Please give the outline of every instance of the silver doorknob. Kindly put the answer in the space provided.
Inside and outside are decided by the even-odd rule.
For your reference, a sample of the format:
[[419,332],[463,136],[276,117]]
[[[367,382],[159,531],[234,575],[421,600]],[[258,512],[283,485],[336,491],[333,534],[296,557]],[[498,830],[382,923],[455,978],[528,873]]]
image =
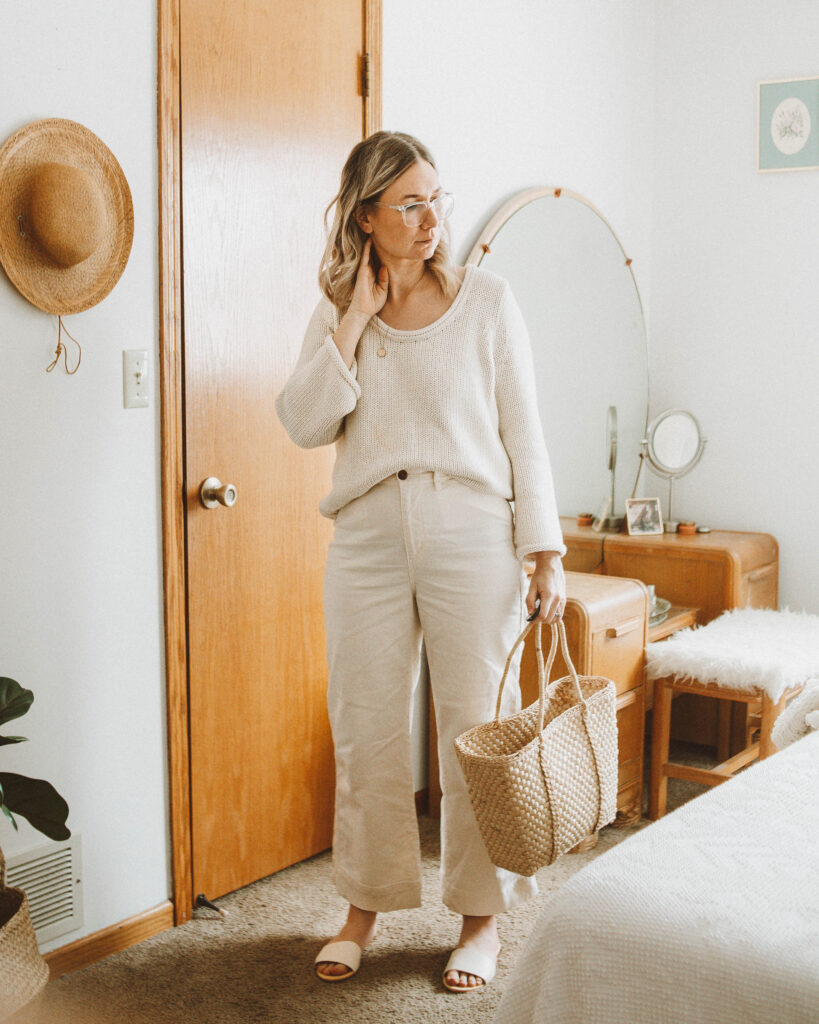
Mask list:
[[200,487],[200,498],[203,506],[209,509],[215,508],[219,503],[228,508],[233,506],[237,499],[237,488],[232,484],[222,484],[218,478],[210,477],[203,481]]

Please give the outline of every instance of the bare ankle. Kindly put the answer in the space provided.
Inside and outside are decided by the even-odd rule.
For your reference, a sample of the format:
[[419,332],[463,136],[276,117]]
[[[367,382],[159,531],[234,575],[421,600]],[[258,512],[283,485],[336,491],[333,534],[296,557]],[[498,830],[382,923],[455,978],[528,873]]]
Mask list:
[[376,925],[377,913],[359,908],[351,904],[348,911],[347,923],[353,925],[360,927],[368,927]]
[[463,915],[463,919],[460,939],[460,943],[469,943],[473,938],[485,941],[497,941],[497,928],[496,917],[492,915],[481,916],[473,915]]

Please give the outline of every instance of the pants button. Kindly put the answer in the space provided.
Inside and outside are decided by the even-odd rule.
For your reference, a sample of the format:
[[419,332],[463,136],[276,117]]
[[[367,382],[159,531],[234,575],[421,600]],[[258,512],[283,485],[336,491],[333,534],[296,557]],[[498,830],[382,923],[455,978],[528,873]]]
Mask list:
[[398,471],[397,475],[400,480],[404,480],[406,479],[408,475],[406,470],[402,469],[403,470]]

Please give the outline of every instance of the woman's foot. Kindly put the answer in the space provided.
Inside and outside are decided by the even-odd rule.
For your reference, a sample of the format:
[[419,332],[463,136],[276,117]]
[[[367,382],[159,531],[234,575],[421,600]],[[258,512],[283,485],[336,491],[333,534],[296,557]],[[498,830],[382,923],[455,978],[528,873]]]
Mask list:
[[[474,950],[494,963],[500,950],[500,946],[495,916],[472,916],[464,915],[460,938],[456,949],[467,949]],[[456,970],[448,970],[444,975],[444,980],[447,986],[459,990],[467,990],[485,985],[490,979],[474,974]]]
[[[373,939],[377,933],[376,918],[376,912],[365,911],[350,904],[346,923],[332,942],[350,941],[355,943],[363,950]],[[331,978],[350,974],[350,966],[341,963],[320,961],[316,966],[317,975]]]

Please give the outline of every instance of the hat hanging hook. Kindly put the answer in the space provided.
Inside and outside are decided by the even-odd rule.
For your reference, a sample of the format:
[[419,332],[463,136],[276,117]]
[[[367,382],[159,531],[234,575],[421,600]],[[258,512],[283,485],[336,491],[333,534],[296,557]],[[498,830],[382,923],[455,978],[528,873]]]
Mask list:
[[[62,322],[62,317],[58,315],[58,341],[55,358],[50,365],[46,368],[46,372],[51,372],[57,365],[61,355],[63,356],[65,371],[68,375],[72,375],[76,373],[81,363],[82,355],[82,350],[80,344],[70,333]],[[67,348],[62,341],[62,331],[64,330],[66,334],[77,347],[78,351],[78,355],[77,362],[73,369],[69,369],[68,364]]]

